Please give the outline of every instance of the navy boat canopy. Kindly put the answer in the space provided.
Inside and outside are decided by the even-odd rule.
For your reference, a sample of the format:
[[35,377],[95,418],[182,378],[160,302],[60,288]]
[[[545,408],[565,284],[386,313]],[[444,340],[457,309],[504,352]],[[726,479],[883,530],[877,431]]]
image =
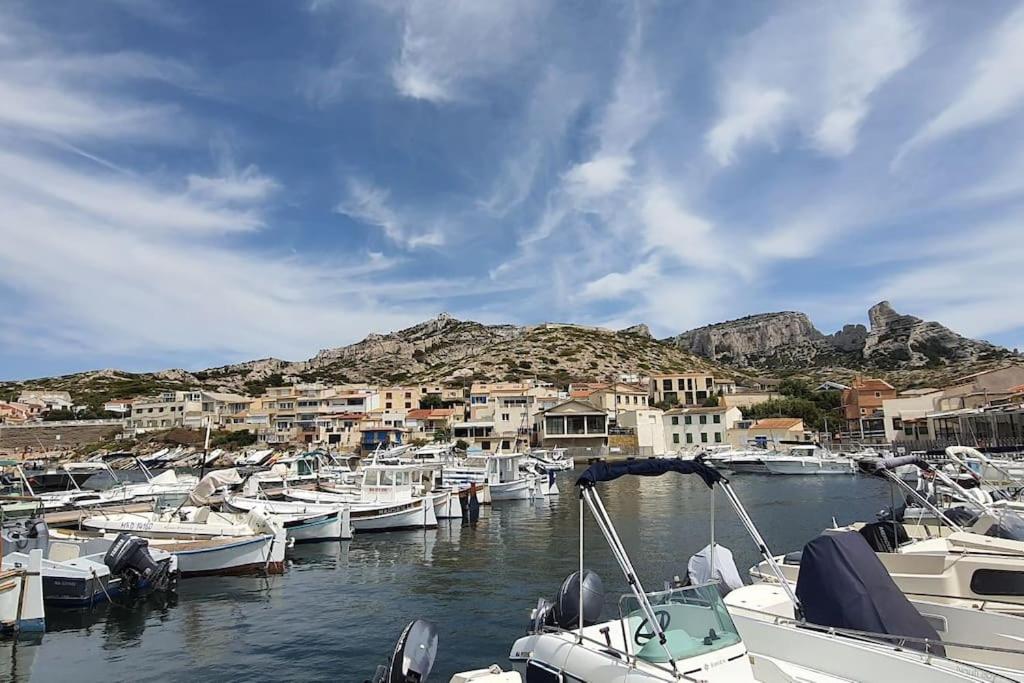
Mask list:
[[886,458],[865,458],[858,461],[858,464],[861,470],[870,474],[879,474],[884,470],[894,470],[898,467],[905,465],[913,465],[924,471],[932,470],[932,466],[925,460],[921,457],[916,455],[903,456]]
[[705,463],[695,460],[675,459],[656,459],[634,460],[611,464],[603,462],[594,463],[580,475],[576,482],[577,486],[593,487],[597,482],[613,480],[625,475],[658,476],[670,472],[698,475],[710,489],[715,483],[724,479],[723,475]]
[[[946,655],[938,633],[918,612],[896,585],[883,565],[862,535],[856,532],[822,534],[805,545],[802,554],[796,592],[807,621],[822,626],[930,640],[927,651],[933,654]],[[905,647],[925,651],[924,643],[907,641]],[[896,640],[884,639],[894,645]]]

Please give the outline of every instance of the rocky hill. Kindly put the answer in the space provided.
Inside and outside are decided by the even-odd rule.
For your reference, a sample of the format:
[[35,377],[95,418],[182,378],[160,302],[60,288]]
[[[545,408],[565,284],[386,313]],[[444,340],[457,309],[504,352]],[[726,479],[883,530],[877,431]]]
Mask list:
[[372,334],[353,345],[324,349],[308,360],[293,362],[270,358],[213,368],[191,373],[181,370],[136,374],[108,370],[0,385],[0,398],[26,388],[57,388],[70,391],[76,400],[96,404],[108,399],[189,387],[258,394],[266,387],[297,381],[321,381],[329,383],[399,383],[452,379],[508,380],[532,377],[563,384],[573,381],[610,379],[622,372],[645,374],[661,371],[681,371],[711,368],[728,377],[733,373],[709,360],[652,338],[645,324],[619,331],[565,324],[548,324],[531,326],[491,325],[459,320],[445,314],[409,328],[385,334]]
[[67,389],[77,401],[97,407],[107,399],[152,394],[162,389],[202,388],[259,395],[266,387],[301,381],[396,384],[425,381],[539,378],[560,384],[585,380],[607,380],[622,372],[641,374],[708,369],[723,377],[804,375],[810,378],[845,380],[862,373],[883,377],[902,387],[942,383],[955,377],[1011,360],[1024,363],[1017,354],[988,343],[967,339],[936,323],[897,313],[884,301],[869,311],[870,328],[853,323],[828,336],[817,330],[805,314],[797,312],[767,313],[699,328],[666,340],[656,340],[642,323],[620,331],[566,324],[549,324],[529,326],[491,325],[459,320],[445,314],[409,328],[384,334],[372,334],[356,344],[322,350],[307,361],[290,361],[268,358],[193,372],[178,370],[139,374],[108,370],[19,382],[0,382],[0,399],[15,397],[22,388]]
[[860,324],[848,324],[834,334],[826,335],[819,331],[804,313],[786,312],[761,314],[698,328],[666,340],[690,352],[743,371],[752,371],[771,375],[799,373],[814,377],[848,378],[866,372],[883,376],[902,385],[942,383],[950,378],[1019,358],[1013,352],[986,342],[966,338],[937,323],[898,313],[884,300],[868,311],[870,329]]

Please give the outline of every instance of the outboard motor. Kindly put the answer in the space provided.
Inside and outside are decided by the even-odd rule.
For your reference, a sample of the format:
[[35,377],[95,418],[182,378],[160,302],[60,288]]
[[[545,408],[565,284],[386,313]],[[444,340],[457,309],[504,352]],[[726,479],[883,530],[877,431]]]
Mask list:
[[910,540],[905,527],[899,523],[879,521],[864,525],[859,531],[874,552],[894,553],[899,546]]
[[575,572],[565,579],[557,593],[552,614],[556,626],[567,630],[578,628],[581,614],[583,626],[589,626],[599,622],[604,602],[604,593],[603,584],[598,574],[588,569],[584,569],[582,580],[582,605],[580,605],[580,572]]
[[136,589],[145,584],[154,590],[161,591],[172,590],[174,583],[174,578],[171,574],[168,562],[157,563],[148,552],[148,540],[125,533],[120,533],[105,554],[104,561],[113,575],[121,576],[128,589]]
[[370,683],[421,683],[425,681],[432,668],[436,656],[438,639],[436,628],[433,623],[423,620],[417,619],[406,626],[397,642],[389,662],[386,666],[379,666]]

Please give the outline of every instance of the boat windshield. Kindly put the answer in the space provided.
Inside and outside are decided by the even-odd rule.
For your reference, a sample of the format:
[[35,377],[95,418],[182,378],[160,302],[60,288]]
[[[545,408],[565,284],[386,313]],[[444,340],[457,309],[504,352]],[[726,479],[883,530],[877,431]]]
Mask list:
[[1003,511],[998,517],[997,521],[984,533],[987,536],[1018,541],[1024,541],[1024,520],[1017,513]]
[[[709,583],[646,594],[666,636],[668,651],[676,661],[706,654],[739,643],[741,639],[722,600],[716,584]],[[619,607],[624,636],[629,648],[639,659],[654,663],[666,663],[669,656],[660,644],[634,595],[626,594],[620,598]]]

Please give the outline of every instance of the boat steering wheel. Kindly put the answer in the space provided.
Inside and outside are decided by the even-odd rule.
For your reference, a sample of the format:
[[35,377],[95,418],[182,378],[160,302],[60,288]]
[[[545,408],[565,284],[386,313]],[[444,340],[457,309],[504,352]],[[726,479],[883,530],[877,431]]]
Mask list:
[[[634,633],[634,640],[635,644],[642,646],[655,636],[654,628],[644,631],[645,627],[649,627],[649,620],[645,617],[640,623]],[[655,611],[662,633],[666,630],[671,622],[671,614],[666,610]]]

